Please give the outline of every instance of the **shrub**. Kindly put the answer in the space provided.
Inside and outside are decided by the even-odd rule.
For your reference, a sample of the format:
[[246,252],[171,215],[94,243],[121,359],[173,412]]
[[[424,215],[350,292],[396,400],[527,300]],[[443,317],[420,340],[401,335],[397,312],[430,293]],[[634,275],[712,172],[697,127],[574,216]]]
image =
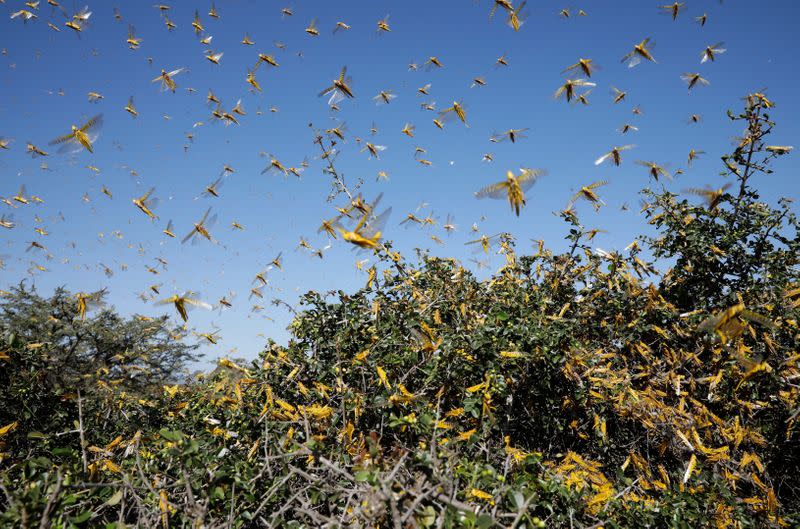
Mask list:
[[498,241],[506,264],[487,280],[479,280],[456,261],[420,254],[412,264],[385,244],[365,286],[356,292],[307,293],[291,327],[293,337],[284,347],[271,341],[252,363],[223,359],[214,373],[181,381],[169,376],[193,354],[172,338],[166,321],[123,320],[108,310],[80,322],[71,296],[62,290],[46,301],[20,286],[3,303],[2,328],[8,342],[2,383],[5,523],[25,526],[43,518],[56,526],[216,526],[569,527],[778,527],[800,523],[800,453],[798,444],[798,311],[800,295],[798,222],[786,199],[774,207],[761,202],[752,181],[786,150],[767,145],[772,104],[763,94],[752,94],[742,113],[729,116],[747,127],[733,154],[722,158],[735,190],[693,190],[705,200],[695,204],[663,189],[645,189],[643,213],[658,234],[641,237],[622,252],[592,250],[593,234],[572,209],[561,212],[571,249],[558,255],[541,246],[534,255],[518,255],[510,235]]

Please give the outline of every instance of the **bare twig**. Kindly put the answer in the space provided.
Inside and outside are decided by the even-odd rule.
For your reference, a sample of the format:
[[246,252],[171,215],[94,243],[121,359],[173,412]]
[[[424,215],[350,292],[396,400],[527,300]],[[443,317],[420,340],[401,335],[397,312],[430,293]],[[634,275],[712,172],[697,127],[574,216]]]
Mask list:
[[434,492],[432,495],[435,499],[456,509],[467,512],[475,512],[475,507],[472,506],[454,498],[449,497],[445,494],[441,492]]
[[[326,149],[323,143],[323,136],[320,132],[313,128],[313,124],[309,124],[309,125],[315,133],[314,143],[318,144],[322,153],[322,157],[327,163],[327,171],[333,176],[335,185],[338,191],[346,194],[351,201],[353,196],[344,181],[343,175],[338,172],[335,167],[332,160],[333,154],[334,142],[331,141],[330,147]],[[332,194],[329,200],[336,196]]]
[[277,490],[283,486],[288,480],[292,478],[295,474],[294,470],[289,470],[291,471],[287,474],[266,491],[261,502],[256,510],[253,515],[253,518],[257,517],[263,508],[264,508],[275,492]]
[[50,527],[50,516],[53,508],[61,492],[62,488],[63,478],[59,469],[58,471],[56,484],[49,498],[41,517],[39,527],[41,529],[46,529]]
[[82,399],[80,389],[77,393],[77,398],[79,417],[79,435],[81,448],[83,471],[84,475],[88,474],[88,463],[86,451],[86,444],[84,432],[83,416],[82,405]]

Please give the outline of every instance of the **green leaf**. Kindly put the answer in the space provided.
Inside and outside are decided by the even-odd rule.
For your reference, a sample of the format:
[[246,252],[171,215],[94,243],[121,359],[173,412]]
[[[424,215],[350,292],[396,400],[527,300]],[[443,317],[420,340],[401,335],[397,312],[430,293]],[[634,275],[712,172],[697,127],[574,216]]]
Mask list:
[[524,496],[520,491],[509,491],[508,497],[511,502],[514,509],[519,509],[523,506],[525,501]]
[[433,526],[436,520],[436,512],[432,506],[428,505],[423,509],[421,514],[417,517],[417,521],[420,526],[426,529]]
[[196,453],[199,451],[199,444],[196,440],[192,439],[189,443],[188,447],[183,451],[183,455],[188,455]]
[[183,433],[179,431],[174,431],[164,428],[159,431],[159,434],[165,439],[169,441],[176,442],[180,441],[183,437]]
[[88,520],[92,516],[93,512],[90,510],[88,510],[83,512],[77,516],[70,518],[70,522],[76,524],[81,524]]
[[428,413],[425,413],[420,415],[419,419],[419,423],[424,426],[429,426],[433,423],[434,419],[432,415]]
[[109,498],[105,503],[108,506],[114,506],[118,504],[122,499],[124,494],[124,491],[120,489]]
[[476,519],[475,526],[476,529],[487,529],[495,525],[492,517],[487,514],[483,514]]
[[52,461],[45,457],[41,456],[35,458],[30,461],[31,466],[34,468],[50,469],[53,465]]

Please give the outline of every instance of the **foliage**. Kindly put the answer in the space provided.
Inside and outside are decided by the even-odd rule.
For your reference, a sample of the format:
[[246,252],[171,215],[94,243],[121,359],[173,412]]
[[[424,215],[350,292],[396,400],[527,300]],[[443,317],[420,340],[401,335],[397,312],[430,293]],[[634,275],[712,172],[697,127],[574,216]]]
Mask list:
[[540,246],[534,255],[518,255],[510,236],[499,240],[506,264],[488,280],[479,280],[456,261],[419,254],[417,264],[405,260],[386,243],[378,252],[382,269],[372,268],[366,286],[356,292],[307,293],[291,327],[293,337],[285,347],[272,342],[250,363],[223,359],[213,373],[180,382],[169,377],[192,353],[169,335],[165,321],[123,320],[108,310],[82,322],[65,290],[46,301],[20,286],[3,303],[2,328],[8,344],[3,356],[2,413],[4,524],[29,526],[44,518],[44,526],[353,527],[774,527],[800,524],[800,493],[798,327],[800,288],[798,222],[785,199],[775,208],[761,202],[751,180],[766,173],[780,150],[763,142],[772,129],[769,99],[758,93],[748,97],[744,112],[730,117],[747,127],[733,154],[723,159],[737,192],[694,190],[706,199],[698,205],[665,190],[644,189],[644,214],[658,235],[641,237],[619,253],[591,249],[593,234],[572,209],[560,212],[572,247],[559,255]]
[[[103,307],[104,292],[72,295],[63,288],[57,288],[50,298],[44,298],[23,282],[4,295],[0,302],[0,398],[0,425],[15,424],[16,435],[1,440],[16,454],[29,457],[38,451],[39,444],[45,452],[55,447],[74,445],[74,435],[53,437],[44,434],[69,431],[78,416],[79,394],[89,408],[87,414],[107,415],[122,397],[142,404],[161,391],[161,385],[177,381],[187,363],[197,358],[193,351],[197,348],[176,340],[181,330],[168,327],[167,318],[132,317],[126,320],[112,310]],[[90,315],[81,314],[79,303],[82,298],[88,300]],[[104,417],[103,428],[110,424],[111,418]],[[128,409],[126,422],[133,422]],[[100,309],[92,316],[92,308]],[[113,418],[114,427],[120,418]],[[146,413],[155,416],[155,411]]]

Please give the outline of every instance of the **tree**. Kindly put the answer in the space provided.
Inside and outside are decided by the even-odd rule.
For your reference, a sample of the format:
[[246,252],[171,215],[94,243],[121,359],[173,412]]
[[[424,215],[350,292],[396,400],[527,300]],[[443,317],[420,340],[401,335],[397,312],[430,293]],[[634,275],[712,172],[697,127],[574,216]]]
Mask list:
[[[24,456],[30,432],[48,436],[70,430],[74,420],[78,420],[78,395],[83,399],[83,406],[88,406],[86,424],[98,423],[90,416],[92,412],[105,413],[105,407],[122,393],[131,399],[147,399],[160,392],[162,385],[182,381],[186,365],[197,358],[194,352],[197,346],[185,344],[178,340],[181,330],[171,327],[167,317],[151,318],[137,315],[126,319],[104,305],[105,291],[74,295],[63,288],[57,288],[49,298],[43,297],[23,282],[4,294],[0,302],[0,339],[3,368],[0,373],[0,424],[16,423],[17,455]],[[50,437],[58,445],[57,437]]]

